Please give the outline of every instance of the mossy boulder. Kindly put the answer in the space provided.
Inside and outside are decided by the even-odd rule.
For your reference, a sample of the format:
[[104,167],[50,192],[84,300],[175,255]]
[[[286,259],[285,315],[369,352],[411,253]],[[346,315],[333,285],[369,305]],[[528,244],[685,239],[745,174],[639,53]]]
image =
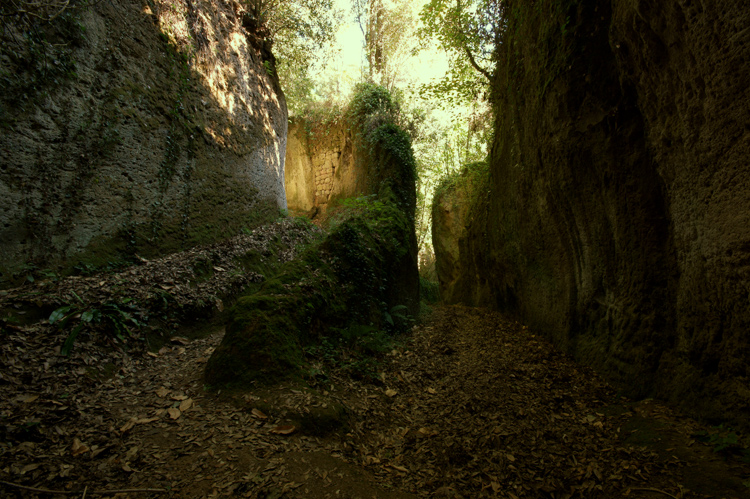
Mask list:
[[409,246],[401,243],[409,240],[408,232],[411,227],[404,213],[393,204],[367,199],[358,202],[367,207],[338,224],[323,241],[308,248],[299,259],[287,264],[276,278],[264,284],[258,292],[241,298],[233,308],[225,338],[208,361],[205,380],[212,385],[244,385],[251,381],[271,382],[297,373],[303,361],[305,347],[316,343],[322,336],[357,323],[383,327],[387,311],[402,303],[412,309],[418,294],[404,295],[398,281],[405,259],[410,260]]
[[267,281],[256,293],[240,298],[232,310],[225,337],[208,362],[205,373],[207,383],[213,386],[243,387],[252,382],[273,382],[299,373],[304,359],[304,349],[317,343],[324,336],[360,325],[377,328],[386,327],[391,317],[388,312],[401,305],[412,315],[418,314],[419,288],[416,239],[414,230],[415,178],[409,139],[399,128],[385,124],[359,137],[367,151],[359,168],[367,168],[376,189],[359,198],[342,201],[327,236],[304,251],[299,258],[285,265],[274,279]]

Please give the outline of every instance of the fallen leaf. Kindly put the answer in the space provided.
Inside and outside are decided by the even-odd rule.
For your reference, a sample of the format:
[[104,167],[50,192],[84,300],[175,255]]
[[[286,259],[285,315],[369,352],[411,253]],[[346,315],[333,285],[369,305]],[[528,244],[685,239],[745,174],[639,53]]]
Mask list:
[[437,391],[435,389],[431,388],[427,388],[428,393],[433,394],[437,394]]
[[282,426],[278,426],[270,430],[270,432],[274,434],[285,435],[289,435],[295,432],[296,431],[296,427],[292,425],[284,425]]
[[188,345],[189,341],[186,337],[175,336],[170,338],[170,341],[174,343],[178,343],[184,345]]
[[189,398],[185,395],[174,395],[170,398],[173,400],[178,401],[183,401]]
[[179,409],[181,412],[185,412],[191,408],[193,404],[193,400],[191,398],[185,399],[187,400],[182,401],[180,405],[179,404]]
[[251,411],[252,415],[260,419],[266,419],[269,417],[263,413],[263,412],[256,408],[254,408]]
[[171,419],[175,420],[179,418],[181,414],[181,411],[177,408],[168,408],[167,411]]
[[30,464],[25,466],[21,469],[19,473],[22,475],[30,471],[32,471],[36,469],[41,465],[39,464]]
[[123,433],[127,432],[129,430],[134,427],[137,422],[137,418],[133,417],[120,428],[120,432]]
[[404,473],[408,473],[409,471],[408,469],[402,466],[395,465],[391,464],[390,467],[396,470]]
[[394,397],[399,393],[395,390],[391,389],[387,389],[385,393],[388,397]]
[[85,453],[91,449],[87,445],[83,444],[78,438],[74,438],[71,450],[72,450],[72,455],[75,457]]
[[125,457],[126,461],[132,460],[137,454],[139,450],[140,449],[136,446],[133,447],[127,451]]
[[18,400],[23,403],[31,403],[35,401],[39,398],[39,395],[28,395],[20,396]]

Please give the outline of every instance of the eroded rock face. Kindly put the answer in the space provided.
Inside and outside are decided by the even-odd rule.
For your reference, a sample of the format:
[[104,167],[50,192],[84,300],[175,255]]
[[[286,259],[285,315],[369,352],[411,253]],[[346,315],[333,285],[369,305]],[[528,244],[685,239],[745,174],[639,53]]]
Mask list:
[[750,397],[746,382],[750,357],[750,310],[748,306],[750,243],[750,52],[750,10],[743,1],[692,2],[604,1],[579,3],[547,1],[533,7],[523,2],[508,2],[509,26],[497,60],[501,61],[494,83],[498,110],[490,178],[491,197],[477,202],[465,242],[460,243],[462,279],[472,280],[465,302],[497,306],[517,314],[582,361],[598,369],[631,396],[655,395],[671,400],[696,415],[730,420],[747,427]]
[[338,200],[374,193],[378,190],[369,177],[373,174],[360,166],[367,161],[354,145],[355,141],[352,132],[352,126],[343,120],[310,130],[310,124],[306,124],[302,118],[294,118],[289,125],[289,143],[286,154],[286,185],[288,206],[291,211],[308,212],[314,209],[322,213],[333,203]]
[[[0,135],[0,240],[4,279],[24,263],[44,267],[73,265],[79,261],[96,265],[128,255],[153,255],[234,235],[256,215],[263,204],[285,209],[284,162],[287,120],[286,103],[272,71],[274,62],[267,43],[257,37],[239,2],[194,1],[144,2],[129,0],[114,0],[73,12],[82,27],[71,50],[76,75],[61,76],[55,81],[42,81],[39,92],[27,92],[22,106],[7,91],[1,106],[3,131]],[[14,70],[8,58],[1,63]]]
[[472,213],[472,205],[476,203],[476,194],[486,182],[487,164],[483,162],[466,166],[460,173],[447,178],[436,190],[432,206],[432,238],[436,261],[435,266],[439,285],[441,301],[447,304],[455,304],[470,300],[473,295],[472,280],[467,273],[473,270],[462,265],[462,246],[466,245],[467,228],[470,224]]

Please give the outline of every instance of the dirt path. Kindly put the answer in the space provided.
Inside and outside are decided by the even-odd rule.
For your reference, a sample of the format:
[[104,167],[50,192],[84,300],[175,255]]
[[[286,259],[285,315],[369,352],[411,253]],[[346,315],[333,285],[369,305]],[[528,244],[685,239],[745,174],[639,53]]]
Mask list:
[[[313,384],[299,382],[233,394],[207,392],[202,381],[202,366],[222,337],[219,329],[206,338],[191,341],[178,337],[157,353],[110,351],[83,339],[69,359],[56,355],[62,338],[26,335],[21,328],[0,338],[0,481],[67,492],[75,496],[117,489],[162,489],[168,492],[106,493],[98,497],[181,497],[321,498],[500,497],[635,497],[746,497],[749,468],[737,460],[723,457],[690,436],[705,429],[653,402],[632,403],[619,397],[591,372],[576,365],[521,326],[485,310],[451,307],[437,309],[431,319],[380,361],[379,380],[355,380],[329,365]],[[49,497],[53,495],[23,490],[0,483],[2,497]]]

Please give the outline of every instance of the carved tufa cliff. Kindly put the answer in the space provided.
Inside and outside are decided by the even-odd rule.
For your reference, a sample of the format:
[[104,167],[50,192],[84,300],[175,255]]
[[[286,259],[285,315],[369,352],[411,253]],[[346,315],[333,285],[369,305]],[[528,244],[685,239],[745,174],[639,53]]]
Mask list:
[[507,29],[498,51],[498,67],[493,86],[497,116],[488,187],[492,193],[471,206],[466,237],[461,243],[460,273],[468,292],[461,299],[470,303],[495,306],[514,313],[578,359],[598,369],[629,395],[667,398],[696,415],[748,426],[750,345],[750,266],[750,64],[750,11],[745,2],[725,0],[713,2],[630,0],[583,2],[545,0],[540,2],[506,1]]
[[487,183],[488,167],[487,162],[478,162],[466,166],[460,171],[443,179],[435,192],[432,205],[432,240],[436,258],[435,265],[441,301],[447,304],[455,304],[467,300],[474,291],[474,280],[462,274],[466,270],[461,263],[467,257],[460,252],[465,251],[465,247],[472,206],[478,202],[477,196],[482,191],[481,187]]
[[[71,7],[53,22],[36,28],[42,38],[23,37],[22,26],[3,31],[0,67],[5,92],[0,99],[0,240],[2,281],[12,280],[14,271],[30,267],[67,269],[79,262],[96,266],[138,255],[155,255],[233,235],[257,218],[264,207],[286,208],[283,178],[287,119],[286,103],[273,71],[274,61],[267,42],[255,35],[253,24],[239,2],[115,0]],[[39,56],[41,47],[54,59]]]
[[372,180],[372,172],[366,167],[368,160],[362,149],[363,145],[355,147],[357,140],[352,131],[354,127],[344,116],[334,121],[321,124],[308,122],[303,117],[290,120],[285,163],[285,180],[288,206],[290,210],[298,212],[325,213],[328,207],[343,199],[377,193],[377,185]]

